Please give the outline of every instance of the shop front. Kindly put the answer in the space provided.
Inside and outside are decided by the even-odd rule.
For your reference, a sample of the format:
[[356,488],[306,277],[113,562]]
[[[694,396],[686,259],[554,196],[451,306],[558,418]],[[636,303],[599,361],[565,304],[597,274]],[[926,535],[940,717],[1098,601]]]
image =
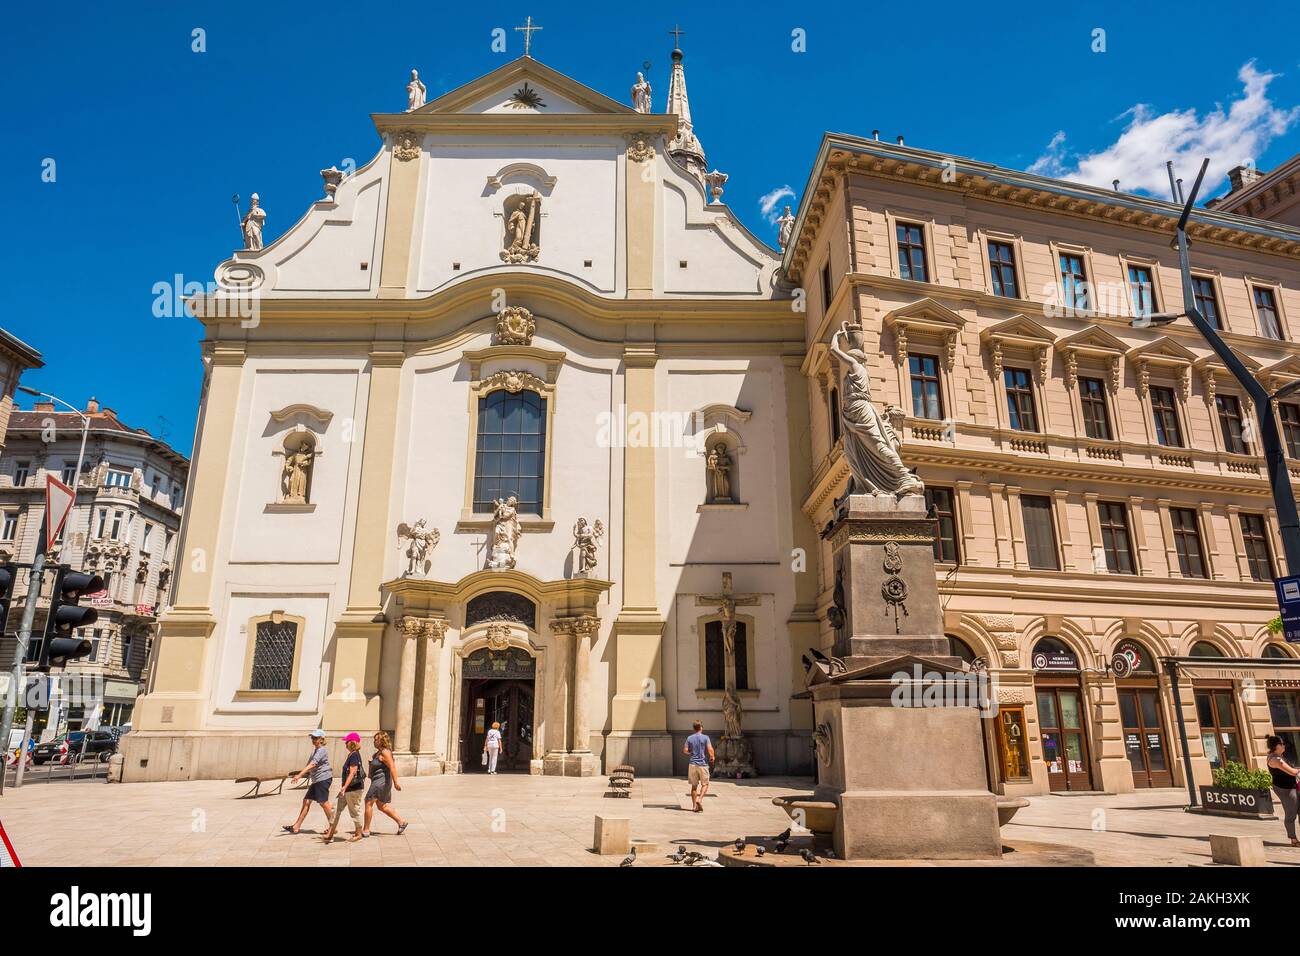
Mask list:
[[1116,653],[1128,662],[1126,676],[1116,678],[1116,688],[1125,753],[1133,775],[1135,789],[1170,787],[1174,785],[1168,736],[1163,721],[1157,670],[1154,659],[1144,646],[1133,640],[1124,640],[1117,646]]
[[1047,766],[1049,790],[1055,792],[1093,790],[1081,673],[1077,655],[1059,639],[1047,637],[1037,641],[1032,656],[1034,686],[1042,759]]

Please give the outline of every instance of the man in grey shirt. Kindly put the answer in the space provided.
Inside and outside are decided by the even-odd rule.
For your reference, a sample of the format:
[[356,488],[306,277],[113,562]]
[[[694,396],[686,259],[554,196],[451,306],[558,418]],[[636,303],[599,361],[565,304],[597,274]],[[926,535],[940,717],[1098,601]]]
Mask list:
[[702,800],[707,793],[709,782],[709,766],[715,762],[715,753],[709,737],[702,732],[702,723],[698,720],[693,723],[694,733],[687,738],[682,752],[689,757],[688,775],[694,812],[703,812]]

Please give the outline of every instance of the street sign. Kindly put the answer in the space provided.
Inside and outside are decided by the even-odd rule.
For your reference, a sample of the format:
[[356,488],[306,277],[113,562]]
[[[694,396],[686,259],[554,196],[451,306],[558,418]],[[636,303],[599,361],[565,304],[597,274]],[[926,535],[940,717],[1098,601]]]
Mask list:
[[1300,574],[1275,579],[1275,586],[1282,623],[1283,637],[1289,643],[1300,643]]
[[46,499],[46,552],[52,551],[55,543],[59,538],[76,497],[75,491],[54,476],[47,474]]

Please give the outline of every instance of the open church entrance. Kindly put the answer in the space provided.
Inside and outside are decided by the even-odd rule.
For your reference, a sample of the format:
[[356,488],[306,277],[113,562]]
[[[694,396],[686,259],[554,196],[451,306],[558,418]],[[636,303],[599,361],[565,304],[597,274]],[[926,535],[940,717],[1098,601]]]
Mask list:
[[495,721],[499,723],[503,741],[503,752],[498,761],[497,772],[529,773],[533,750],[535,683],[536,660],[520,647],[500,649],[482,648],[463,659],[462,668],[462,689],[461,766],[465,772],[486,772],[482,756],[487,731]]

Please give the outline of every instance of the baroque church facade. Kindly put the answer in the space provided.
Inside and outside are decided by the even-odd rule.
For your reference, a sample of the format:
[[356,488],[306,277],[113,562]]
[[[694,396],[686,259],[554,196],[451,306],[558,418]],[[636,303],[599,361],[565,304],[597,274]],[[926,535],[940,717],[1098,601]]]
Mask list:
[[[693,719],[720,727],[727,662],[717,595],[724,581],[744,595],[731,656],[746,729],[763,772],[811,773],[810,719],[799,656],[817,642],[816,537],[797,504],[810,479],[803,318],[777,280],[779,257],[718,201],[725,178],[709,173],[690,119],[682,54],[675,50],[667,111],[652,113],[644,87],[627,107],[525,56],[427,104],[414,76],[408,111],[373,116],[384,147],[350,177],[323,170],[327,194],[272,243],[261,245],[262,211],[246,217],[246,247],[217,268],[218,295],[191,304],[204,326],[205,377],[185,537],[172,606],[163,616],[150,679],[124,750],[124,780],[211,778],[278,772],[300,760],[304,732],[390,732],[401,769],[415,775],[477,770],[485,728],[503,724],[506,770],[582,776],[626,762],[649,774],[673,774]],[[221,300],[256,300],[256,320]]]

